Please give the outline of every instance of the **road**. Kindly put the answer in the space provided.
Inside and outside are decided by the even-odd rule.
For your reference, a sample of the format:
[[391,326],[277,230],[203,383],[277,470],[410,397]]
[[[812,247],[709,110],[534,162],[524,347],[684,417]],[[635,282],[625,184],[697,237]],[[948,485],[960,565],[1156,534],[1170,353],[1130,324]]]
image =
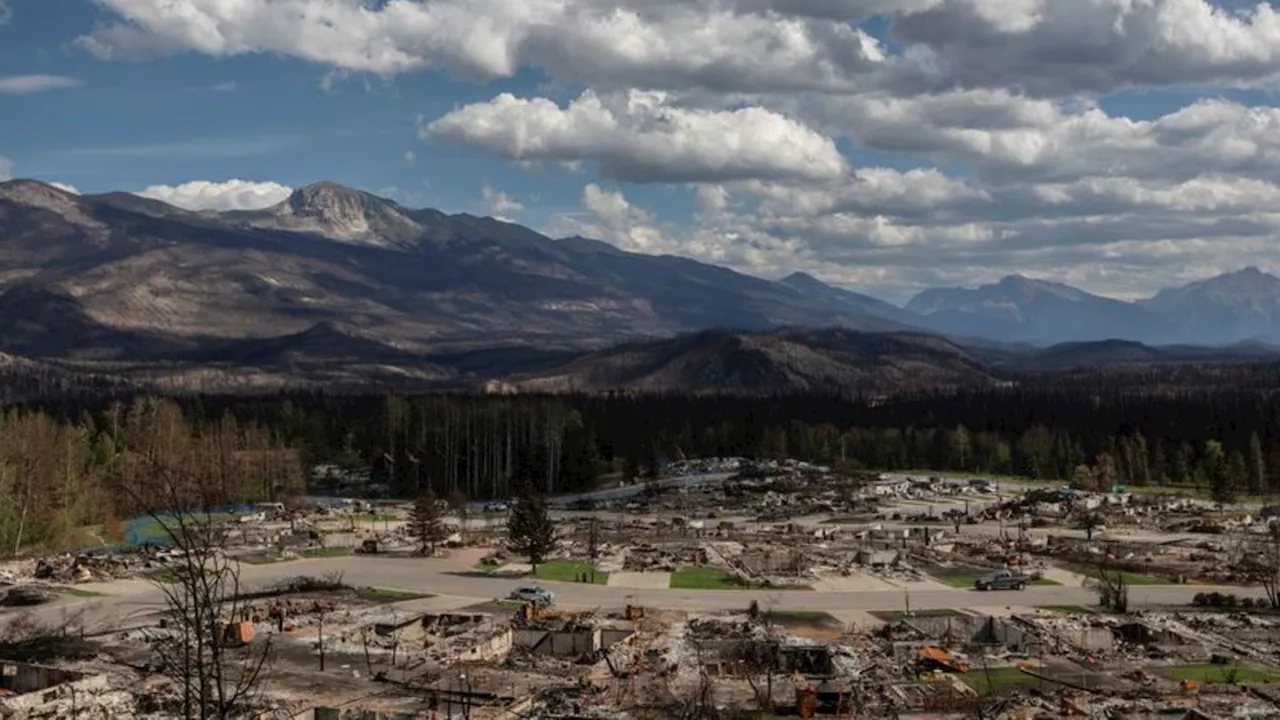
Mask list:
[[[454,607],[505,597],[515,587],[530,581],[486,576],[444,559],[391,558],[353,556],[242,566],[242,584],[252,590],[300,575],[317,576],[339,571],[348,585],[381,587],[432,594]],[[630,602],[653,608],[700,611],[744,609],[752,600],[784,610],[833,611],[849,610],[886,611],[903,610],[909,598],[903,590],[878,590],[858,592],[673,590],[652,590],[539,581],[557,595],[557,605],[570,608],[620,608]],[[65,612],[83,611],[86,626],[98,627],[124,623],[163,608],[161,591],[143,579],[78,586],[86,590],[102,593],[102,597],[65,599],[40,611],[51,619]],[[1096,596],[1088,590],[1063,586],[1030,587],[1023,591],[979,592],[967,588],[910,592],[909,600],[912,610],[1051,605],[1084,605],[1096,603]],[[1130,597],[1132,606],[1189,604],[1195,593],[1218,590],[1244,596],[1262,596],[1261,589],[1221,588],[1200,585],[1132,586]]]
[[620,500],[638,496],[649,489],[673,489],[722,482],[736,475],[738,472],[721,472],[676,476],[627,486],[577,494],[559,495],[547,499],[548,504],[555,506],[567,506],[577,502],[590,501]]

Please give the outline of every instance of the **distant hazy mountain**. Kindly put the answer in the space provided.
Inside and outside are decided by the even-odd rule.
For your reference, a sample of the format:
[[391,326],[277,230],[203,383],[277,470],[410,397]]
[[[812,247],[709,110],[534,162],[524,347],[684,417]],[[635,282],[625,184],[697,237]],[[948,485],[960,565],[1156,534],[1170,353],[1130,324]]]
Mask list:
[[506,389],[530,392],[594,392],[622,389],[652,392],[835,393],[854,391],[887,392],[904,389],[978,385],[994,382],[992,375],[965,349],[939,337],[921,333],[863,333],[846,330],[793,329],[758,333],[716,330],[645,343],[631,343],[579,357],[563,365],[509,381]]
[[914,297],[905,308],[922,317],[922,323],[929,329],[954,335],[971,335],[1007,342],[1054,343],[1122,339],[1151,343],[1167,343],[1176,339],[1171,327],[1160,315],[1144,307],[1091,294],[1065,284],[1031,279],[1015,275],[975,289],[943,288],[927,290]]
[[853,312],[872,315],[905,325],[915,325],[920,323],[920,318],[911,312],[874,297],[829,285],[804,272],[796,272],[778,281],[782,284],[792,288],[803,296],[827,302]]
[[1226,344],[1249,340],[1280,343],[1280,279],[1255,267],[1249,268],[1192,283],[1182,287],[1165,289],[1152,298],[1138,303],[1142,307],[1158,313],[1176,328],[1182,341],[1199,344]]

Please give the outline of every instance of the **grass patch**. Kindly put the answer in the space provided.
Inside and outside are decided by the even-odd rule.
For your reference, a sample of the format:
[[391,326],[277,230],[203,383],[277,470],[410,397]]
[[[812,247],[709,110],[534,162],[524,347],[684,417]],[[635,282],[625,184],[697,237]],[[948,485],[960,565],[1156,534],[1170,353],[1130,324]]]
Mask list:
[[[961,588],[966,588],[973,587],[975,581],[987,574],[986,572],[955,572],[941,575],[939,578],[942,582],[952,587]],[[1046,578],[1028,579],[1028,586],[1058,586],[1062,583]]]
[[102,593],[92,591],[72,586],[54,586],[49,589],[57,593],[75,597],[85,598],[94,597],[103,597]]
[[1196,664],[1168,668],[1163,671],[1175,681],[1188,680],[1205,684],[1228,684],[1234,672],[1235,683],[1271,683],[1280,682],[1280,671],[1243,665],[1226,665]]
[[930,618],[959,617],[965,614],[953,609],[939,609],[926,609],[914,611],[909,616],[902,611],[893,610],[891,611],[868,611],[869,615],[886,622],[893,622],[903,619],[909,620],[914,617],[917,618]]
[[832,628],[843,628],[845,624],[829,613],[821,611],[812,611],[798,610],[782,611],[775,610],[766,612],[765,616],[772,622],[785,627]]
[[376,587],[357,587],[352,589],[353,594],[362,600],[380,602],[394,602],[434,597],[431,594]]
[[1071,615],[1076,614],[1094,614],[1095,611],[1087,607],[1078,605],[1044,605],[1035,607],[1037,609],[1055,613]]
[[609,573],[594,570],[590,564],[586,563],[563,561],[554,561],[540,564],[536,569],[535,577],[543,580],[565,582],[579,582],[579,579],[584,573],[592,584],[603,585],[607,584]]
[[[1119,574],[1129,586],[1134,586],[1172,584],[1172,580],[1151,574],[1125,570],[1107,569],[1107,572],[1111,575]],[[1079,575],[1096,580],[1098,572],[1096,568],[1092,568],[1071,564],[1065,568]]]
[[1010,667],[994,668],[985,670],[980,667],[974,667],[969,672],[960,675],[960,679],[981,695],[986,694],[994,694],[1010,690],[1027,688],[1050,683],[1040,678],[1029,674],[1017,667]]
[[1153,575],[1142,573],[1121,570],[1119,573],[1128,585],[1158,585],[1170,583],[1169,581]]
[[522,602],[506,599],[501,599],[495,598],[494,600],[469,606],[463,609],[472,612],[498,614],[503,614],[512,613],[520,611],[523,606]]
[[669,588],[674,589],[729,590],[739,590],[750,589],[749,585],[741,584],[730,574],[717,570],[699,567],[685,567],[671,574]]
[[339,547],[334,547],[330,548],[318,548],[306,550],[298,553],[300,557],[305,558],[347,557],[354,554],[353,548]]

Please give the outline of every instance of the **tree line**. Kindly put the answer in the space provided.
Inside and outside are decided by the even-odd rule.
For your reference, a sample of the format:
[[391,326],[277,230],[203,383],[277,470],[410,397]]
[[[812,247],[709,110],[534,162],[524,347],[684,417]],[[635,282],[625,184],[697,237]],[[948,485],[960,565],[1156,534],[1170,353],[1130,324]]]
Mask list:
[[0,413],[0,554],[14,553],[27,546],[43,546],[73,540],[77,534],[90,541],[119,537],[119,522],[145,513],[160,499],[173,509],[188,509],[257,501],[296,494],[304,487],[302,456],[269,427],[238,419],[228,412],[204,417],[169,400],[140,399],[129,404],[113,403],[98,412],[84,412],[73,418],[30,407],[11,407]]
[[0,549],[41,541],[74,528],[128,518],[140,508],[131,498],[161,467],[196,480],[182,502],[225,503],[272,499],[303,488],[307,468],[321,462],[371,474],[397,497],[415,497],[428,487],[440,498],[508,499],[530,484],[546,495],[590,489],[605,478],[652,476],[670,461],[704,457],[794,458],[852,468],[1010,474],[1101,488],[1112,484],[1196,486],[1213,489],[1219,498],[1280,490],[1280,404],[1275,393],[1225,390],[1137,395],[1121,384],[1057,384],[895,397],[528,396],[285,393],[248,396],[181,396],[162,400],[122,397],[51,398],[8,407],[0,419]]

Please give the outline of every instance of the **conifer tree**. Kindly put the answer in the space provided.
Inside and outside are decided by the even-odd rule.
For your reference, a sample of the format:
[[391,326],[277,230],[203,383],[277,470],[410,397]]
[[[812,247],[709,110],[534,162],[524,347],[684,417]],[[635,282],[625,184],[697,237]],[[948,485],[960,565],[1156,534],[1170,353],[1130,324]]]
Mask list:
[[414,502],[408,524],[408,530],[418,543],[418,552],[423,555],[434,554],[435,546],[447,537],[446,530],[442,518],[442,514],[434,492],[429,487]]
[[508,547],[513,553],[527,558],[535,575],[538,566],[554,551],[557,545],[555,524],[548,512],[545,500],[539,493],[528,488],[512,509],[508,522]]

